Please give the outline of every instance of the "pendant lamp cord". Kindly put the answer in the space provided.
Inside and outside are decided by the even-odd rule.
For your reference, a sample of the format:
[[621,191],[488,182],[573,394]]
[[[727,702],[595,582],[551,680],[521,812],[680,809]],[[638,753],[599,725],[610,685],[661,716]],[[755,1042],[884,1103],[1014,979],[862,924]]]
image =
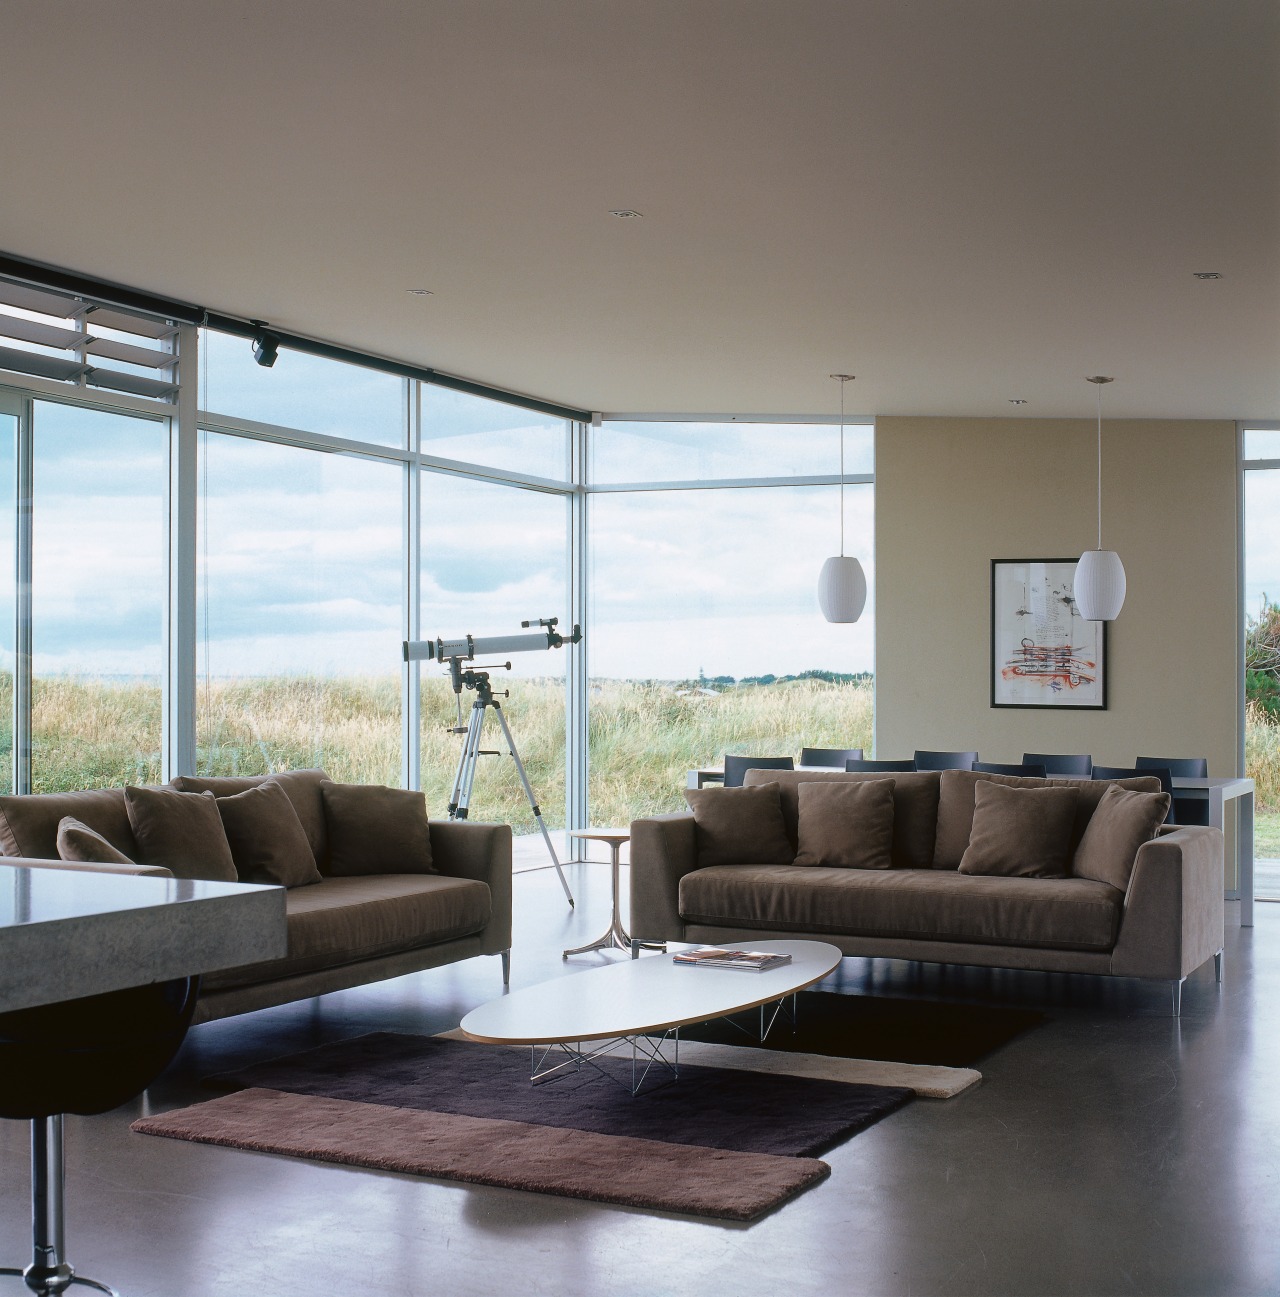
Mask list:
[[1098,513],[1097,530],[1097,548],[1100,552],[1102,548],[1102,394],[1102,384],[1098,382],[1096,386],[1097,396],[1097,509]]
[[840,381],[840,557],[844,558],[845,540],[845,507],[844,498],[845,476],[844,442],[845,396],[845,385],[847,380],[842,377]]

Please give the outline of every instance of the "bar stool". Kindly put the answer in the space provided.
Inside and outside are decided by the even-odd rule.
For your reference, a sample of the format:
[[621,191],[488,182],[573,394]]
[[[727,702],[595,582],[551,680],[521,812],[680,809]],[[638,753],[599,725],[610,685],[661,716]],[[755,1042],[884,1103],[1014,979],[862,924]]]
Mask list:
[[0,1276],[21,1276],[28,1290],[42,1297],[53,1297],[75,1284],[118,1297],[113,1287],[77,1274],[65,1258],[63,1114],[93,1115],[109,1111],[136,1096],[165,1069],[180,1047],[194,1012],[198,979],[189,977],[0,1015],[0,1117],[31,1121],[31,1160],[33,1256],[26,1268],[0,1267]]

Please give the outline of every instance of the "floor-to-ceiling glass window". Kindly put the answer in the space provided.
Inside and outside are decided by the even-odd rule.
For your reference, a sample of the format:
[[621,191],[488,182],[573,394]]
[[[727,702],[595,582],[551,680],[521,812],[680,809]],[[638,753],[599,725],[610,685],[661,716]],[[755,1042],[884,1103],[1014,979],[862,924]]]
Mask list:
[[26,403],[19,393],[0,389],[0,793],[13,790],[15,631],[16,627],[15,538],[16,510],[16,459],[18,438]]
[[[555,617],[567,631],[566,542],[568,504],[564,495],[426,471],[423,476],[421,615],[424,639],[520,635],[523,622]],[[502,707],[548,828],[565,825],[566,701],[566,649],[479,656],[475,665],[487,668]],[[472,687],[455,696],[447,672],[434,662],[422,663],[421,779],[432,813],[444,813],[463,742],[456,732],[460,706],[463,725],[478,693]],[[487,709],[482,757],[477,764],[471,803],[471,818],[502,820],[520,834],[536,831],[532,813],[492,709]]]
[[858,624],[833,625],[823,621],[815,597],[823,559],[839,551],[840,507],[838,430],[828,425],[708,423],[606,423],[593,435],[590,513],[590,806],[593,821],[624,823],[636,815],[681,809],[686,770],[719,763],[726,751],[794,757],[801,746],[872,747],[874,620],[872,433],[868,424],[847,428],[845,507],[846,551],[860,558],[868,577],[868,604]]
[[31,642],[32,646],[31,787],[37,792],[158,782],[161,769],[161,688],[165,599],[164,560],[167,422],[43,400],[32,402]]
[[1280,431],[1254,427],[1244,432],[1245,479],[1244,524],[1245,556],[1245,649],[1246,657],[1245,774],[1255,779],[1255,895],[1260,899],[1280,899]]
[[201,774],[252,774],[299,767],[323,767],[335,781],[398,784],[400,771],[401,560],[401,474],[396,465],[206,431],[201,437],[197,709],[197,761]]
[[[529,633],[520,623],[556,618],[567,634],[571,617],[568,601],[569,454],[571,424],[563,417],[431,384],[421,393],[421,446],[422,458],[420,619],[423,638],[484,637]],[[486,668],[547,828],[562,829],[566,822],[566,649],[479,656],[473,665]],[[433,813],[442,813],[447,806],[462,747],[458,709],[464,725],[479,693],[473,687],[454,693],[447,673],[435,662],[423,662],[421,673],[420,777]],[[518,835],[537,832],[532,810],[494,711],[485,708],[483,754],[476,765],[469,810],[471,817],[509,822]]]

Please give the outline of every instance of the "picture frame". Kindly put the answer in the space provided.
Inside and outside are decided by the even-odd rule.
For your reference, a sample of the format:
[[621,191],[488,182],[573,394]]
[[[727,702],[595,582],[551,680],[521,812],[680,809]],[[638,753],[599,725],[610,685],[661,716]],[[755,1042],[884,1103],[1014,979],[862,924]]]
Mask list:
[[1075,604],[1073,584],[1077,558],[1061,559],[995,559],[991,560],[991,707],[1107,710],[1107,623],[1083,620]]

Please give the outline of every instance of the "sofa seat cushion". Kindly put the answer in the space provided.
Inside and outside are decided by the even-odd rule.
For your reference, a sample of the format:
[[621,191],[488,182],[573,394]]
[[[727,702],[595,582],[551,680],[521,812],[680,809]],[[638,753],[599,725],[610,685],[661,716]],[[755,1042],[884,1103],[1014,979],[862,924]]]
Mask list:
[[940,785],[940,772],[847,772],[834,770],[828,771],[806,770],[800,771],[748,770],[744,777],[744,787],[765,783],[778,783],[784,822],[793,847],[798,844],[799,786],[802,782],[893,780],[893,828],[892,863],[894,868],[928,868],[935,864],[933,857]]
[[685,923],[820,934],[940,940],[1057,949],[1108,950],[1115,944],[1124,894],[1104,883],[1082,878],[1026,878],[964,875],[933,870],[864,871],[823,867],[742,865],[701,869],[683,876],[679,888],[679,912]]
[[286,896],[288,953],[284,958],[207,974],[202,980],[203,991],[226,989],[296,975],[406,951],[470,935],[485,928],[493,911],[489,887],[481,882],[438,875],[398,874],[390,875],[328,878],[309,886],[290,890]]

